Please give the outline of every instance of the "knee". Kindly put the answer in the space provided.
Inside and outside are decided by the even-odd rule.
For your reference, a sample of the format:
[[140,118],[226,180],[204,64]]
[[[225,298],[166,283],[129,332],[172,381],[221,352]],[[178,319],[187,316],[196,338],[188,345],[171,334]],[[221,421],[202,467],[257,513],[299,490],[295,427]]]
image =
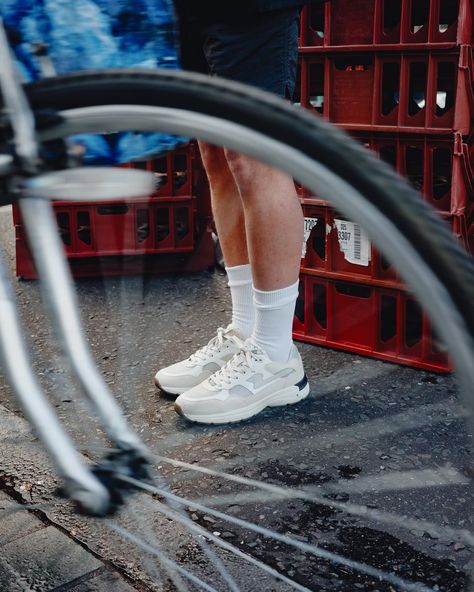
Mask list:
[[251,187],[253,187],[258,180],[260,172],[259,169],[259,163],[250,157],[244,155],[236,151],[228,149],[225,149],[224,151],[228,166],[242,194],[245,195]]
[[199,146],[202,160],[207,174],[210,181],[220,179],[227,169],[226,161],[223,148],[204,143],[200,143]]
[[213,207],[215,207],[219,199],[223,198],[228,199],[233,195],[237,193],[233,176],[229,169],[223,148],[200,143],[200,152],[211,191]]

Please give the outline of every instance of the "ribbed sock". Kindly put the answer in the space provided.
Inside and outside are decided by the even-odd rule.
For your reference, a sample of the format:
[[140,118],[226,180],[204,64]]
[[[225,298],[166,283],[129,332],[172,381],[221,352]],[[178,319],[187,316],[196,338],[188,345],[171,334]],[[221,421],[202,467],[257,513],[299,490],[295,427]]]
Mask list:
[[273,362],[284,362],[288,360],[293,342],[292,337],[292,327],[299,282],[297,282],[285,288],[272,291],[263,291],[253,288],[256,313],[255,324],[251,339],[264,350]]
[[249,337],[252,333],[254,327],[255,317],[255,308],[253,294],[251,268],[250,264],[231,267],[226,267],[228,282],[231,291],[232,307],[232,324],[238,333],[239,333],[245,338]]

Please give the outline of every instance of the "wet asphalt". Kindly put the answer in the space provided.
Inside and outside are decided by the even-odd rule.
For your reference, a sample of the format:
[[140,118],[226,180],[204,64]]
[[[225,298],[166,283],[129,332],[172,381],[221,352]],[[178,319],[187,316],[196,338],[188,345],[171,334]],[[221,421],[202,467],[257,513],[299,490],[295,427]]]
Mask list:
[[[190,275],[82,279],[75,282],[86,335],[98,367],[135,428],[155,455],[152,470],[161,492],[135,494],[128,499],[126,508],[108,521],[80,517],[55,493],[58,481],[36,439],[24,426],[17,435],[0,430],[3,452],[0,470],[0,488],[21,502],[44,504],[40,518],[67,534],[68,538],[125,577],[128,586],[138,590],[162,590],[199,589],[191,582],[186,589],[168,569],[160,553],[209,582],[219,591],[232,589],[202,546],[203,536],[191,537],[187,526],[162,514],[166,491],[184,499],[181,516],[254,559],[253,564],[222,550],[215,551],[241,590],[291,590],[290,585],[263,571],[254,563],[257,559],[308,590],[386,592],[407,589],[401,582],[420,582],[419,590],[459,592],[470,590],[470,574],[474,573],[474,554],[462,532],[473,530],[472,438],[466,431],[454,375],[434,374],[306,344],[299,345],[311,387],[309,398],[296,406],[267,410],[254,419],[239,424],[213,427],[192,425],[175,413],[172,398],[159,392],[152,383],[155,370],[187,356],[208,341],[217,327],[228,324],[230,312],[229,292],[223,272],[217,269]],[[37,282],[13,279],[19,308],[32,352],[32,364],[62,421],[87,459],[95,460],[107,443],[96,421],[92,419],[58,350],[48,321],[44,314]],[[201,509],[202,505],[301,542],[299,549],[223,518]],[[247,479],[288,488],[304,488],[306,499],[282,499],[243,483]],[[0,212],[3,247],[11,273],[14,269],[13,228],[9,211]],[[0,384],[0,403],[8,414],[22,418],[3,377]],[[238,482],[170,464],[169,458],[243,478]],[[142,547],[117,532],[117,525],[141,539]],[[73,590],[46,582],[33,590]],[[374,569],[390,576],[381,579]]]

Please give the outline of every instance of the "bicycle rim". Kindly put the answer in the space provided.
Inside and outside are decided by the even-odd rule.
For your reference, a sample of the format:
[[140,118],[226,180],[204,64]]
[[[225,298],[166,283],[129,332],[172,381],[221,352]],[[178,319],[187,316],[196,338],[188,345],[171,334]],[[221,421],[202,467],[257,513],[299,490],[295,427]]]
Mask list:
[[[160,131],[190,136],[238,150],[285,171],[316,194],[326,199],[351,219],[369,229],[370,237],[378,248],[395,266],[427,312],[438,332],[446,342],[459,374],[466,404],[472,409],[470,390],[474,380],[473,347],[474,323],[474,277],[472,263],[450,235],[444,224],[404,180],[345,135],[322,121],[259,92],[235,84],[182,73],[131,72],[121,71],[99,75],[74,75],[32,85],[28,90],[34,106],[53,105],[64,119],[63,123],[45,132],[44,137],[50,138],[88,132],[131,130],[138,131]],[[130,103],[130,86],[137,86],[135,103]],[[104,91],[90,96],[90,89],[97,83]],[[150,93],[150,86],[156,87],[154,93]],[[113,104],[107,103],[113,96]]]

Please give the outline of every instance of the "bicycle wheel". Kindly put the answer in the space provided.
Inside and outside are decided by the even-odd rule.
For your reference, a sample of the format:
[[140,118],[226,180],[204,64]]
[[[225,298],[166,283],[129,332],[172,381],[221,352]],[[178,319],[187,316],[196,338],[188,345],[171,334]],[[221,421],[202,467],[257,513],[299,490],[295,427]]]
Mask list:
[[[131,130],[138,131],[164,131],[197,138],[239,150],[286,171],[301,183],[336,206],[338,210],[370,230],[371,237],[382,253],[393,262],[427,311],[449,348],[463,384],[466,404],[472,409],[470,390],[473,378],[473,318],[474,276],[470,260],[454,241],[449,231],[409,185],[364,149],[325,122],[265,94],[239,85],[181,73],[137,71],[120,71],[71,76],[43,81],[27,88],[28,95],[35,109],[54,107],[63,121],[42,131],[43,138],[61,137],[86,132]],[[370,577],[385,579],[394,589],[427,590],[425,586],[402,581],[395,576],[385,576],[367,566],[355,565],[331,556],[330,560],[340,561],[344,568],[364,570]],[[149,491],[177,504],[184,503],[168,491],[149,487]],[[285,495],[284,491],[260,484],[266,494]],[[227,477],[242,485],[255,485],[251,481],[235,475]],[[298,550],[309,553],[325,553],[304,543]],[[211,519],[220,519],[220,515],[205,508]],[[340,502],[346,511],[362,511]],[[177,523],[183,518],[166,509]],[[377,519],[390,520],[388,516],[378,513]],[[308,493],[308,501],[322,500]],[[212,474],[212,470],[200,467],[204,473]],[[279,537],[280,543],[288,544],[288,539]],[[169,459],[160,459],[162,463],[176,462]]]
[[35,109],[55,109],[63,119],[62,123],[43,131],[44,138],[72,135],[76,133],[128,130],[143,131],[162,131],[196,137],[245,152],[292,175],[296,180],[333,204],[351,219],[366,226],[376,246],[393,263],[429,314],[435,327],[446,343],[464,386],[465,400],[472,412],[473,401],[469,391],[474,380],[473,348],[474,324],[474,274],[472,261],[454,240],[447,226],[404,179],[342,132],[324,121],[264,93],[232,82],[213,80],[201,75],[167,71],[155,72],[126,70],[112,71],[72,75],[46,80],[27,86],[28,97]]

